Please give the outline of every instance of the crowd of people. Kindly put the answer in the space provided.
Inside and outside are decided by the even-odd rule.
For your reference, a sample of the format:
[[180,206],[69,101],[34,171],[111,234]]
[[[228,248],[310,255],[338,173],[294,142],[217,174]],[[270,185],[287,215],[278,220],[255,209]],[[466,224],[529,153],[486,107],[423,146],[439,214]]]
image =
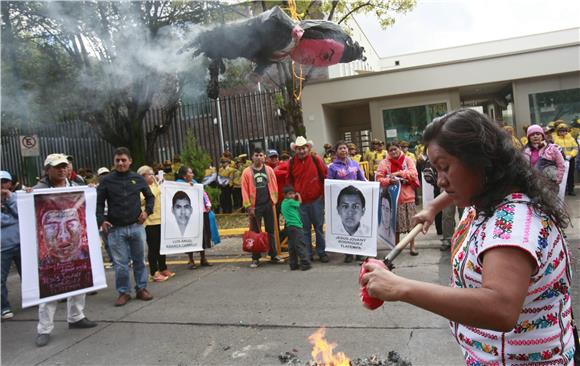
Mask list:
[[[503,274],[514,280],[510,286],[497,286],[497,292],[485,299],[484,290],[470,294],[465,291],[442,291],[432,285],[409,284],[406,280],[367,264],[369,274],[362,280],[372,295],[387,300],[403,300],[440,314],[461,325],[455,329],[457,335],[472,337],[478,333],[469,327],[481,327],[506,331],[519,312],[529,290],[558,279],[540,272],[566,246],[561,236],[553,236],[566,226],[567,218],[553,200],[564,174],[565,160],[569,161],[567,194],[574,195],[574,174],[578,145],[566,123],[558,121],[547,130],[537,125],[527,126],[525,139],[516,139],[511,128],[502,129],[477,112],[463,110],[436,119],[426,128],[424,145],[418,142],[413,155],[408,142],[372,140],[370,149],[361,154],[353,143],[340,140],[333,145],[326,144],[322,155],[315,153],[313,142],[300,135],[289,146],[290,152],[254,148],[249,160],[245,153],[233,159],[227,150],[219,160],[219,168],[207,167],[203,181],[204,185],[217,184],[221,189],[219,207],[224,214],[241,208],[248,216],[250,229],[259,233],[263,224],[269,238],[269,263],[284,263],[276,243],[287,236],[290,270],[309,270],[316,259],[321,263],[329,263],[323,227],[325,219],[324,180],[378,181],[383,189],[392,184],[401,184],[397,210],[396,242],[418,222],[430,225],[442,210],[443,215],[440,233],[443,237],[442,250],[451,250],[453,231],[466,227],[475,232],[461,249],[455,242],[452,259],[460,249],[471,259],[470,280],[455,272],[453,287],[459,288],[501,283]],[[113,264],[117,296],[114,306],[123,306],[133,298],[130,272],[133,272],[135,298],[146,302],[154,298],[147,288],[148,282],[165,282],[176,274],[167,268],[165,255],[160,254],[161,210],[161,184],[167,180],[191,184],[197,184],[192,169],[176,159],[158,166],[141,166],[133,173],[131,152],[121,146],[114,151],[112,169],[101,167],[95,178],[75,172],[72,157],[58,153],[48,155],[44,162],[44,174],[35,186],[25,191],[90,184],[97,189],[96,219],[104,247]],[[6,280],[12,263],[21,271],[18,219],[12,175],[1,170],[2,192],[2,319],[10,319],[13,314],[8,298]],[[501,249],[499,238],[510,238],[511,227],[498,227],[486,237],[482,236],[488,229],[470,225],[498,214],[503,209],[513,220],[531,221],[526,230],[553,226],[551,233],[540,233],[558,250],[548,255],[532,243],[509,242],[511,246],[525,250]],[[40,304],[36,343],[39,347],[48,344],[53,326],[57,302]],[[69,329],[97,326],[84,315],[85,294],[68,297],[67,304]],[[211,266],[204,251],[211,248],[210,214],[213,208],[210,197],[203,193],[203,249],[200,253],[200,266]],[[436,199],[417,214],[416,207],[422,176],[439,191]],[[490,310],[501,306],[500,299],[510,305],[503,320],[485,312],[469,312],[485,302]],[[361,205],[352,194],[352,200],[339,201],[339,213]],[[484,359],[469,341],[461,339],[469,358]],[[469,121],[475,131],[454,131],[459,122]],[[250,268],[260,267],[263,253],[253,253]],[[509,274],[501,269],[506,260],[516,264],[517,271]],[[459,228],[455,227],[456,209],[473,206],[463,213]],[[531,218],[528,208],[535,205],[540,201],[542,213]],[[191,205],[185,202],[174,202],[174,210],[191,210]],[[188,253],[188,269],[197,269],[193,253]],[[561,311],[569,308],[569,295],[563,294]],[[543,186],[525,181],[538,177],[549,184]],[[404,286],[409,289],[424,296],[411,296],[399,289]],[[480,142],[482,128],[493,137]],[[410,243],[410,255],[419,255],[415,243]],[[355,257],[345,254],[344,263],[352,263]],[[278,227],[281,216],[286,224],[283,231]],[[349,232],[356,232],[361,227],[344,227]],[[465,147],[465,157],[457,150],[459,145]],[[482,144],[477,150],[464,143],[478,144]],[[449,298],[440,298],[438,291],[449,294]],[[476,173],[469,168],[473,165],[483,170]],[[483,259],[482,253],[488,249],[490,254]],[[567,345],[560,352],[569,352]],[[519,150],[522,154],[509,155]],[[527,232],[528,237],[538,234]]]

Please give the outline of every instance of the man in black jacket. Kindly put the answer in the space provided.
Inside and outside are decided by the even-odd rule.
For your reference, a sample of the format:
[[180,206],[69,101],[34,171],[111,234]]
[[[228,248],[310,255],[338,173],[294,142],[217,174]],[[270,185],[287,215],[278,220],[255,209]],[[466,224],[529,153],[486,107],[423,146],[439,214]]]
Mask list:
[[[136,293],[136,298],[147,301],[154,297],[146,290],[148,275],[144,259],[144,252],[146,237],[145,230],[142,224],[153,211],[155,199],[143,177],[129,169],[132,161],[129,150],[124,147],[118,147],[114,153],[114,171],[103,178],[97,188],[97,221],[103,231],[108,232],[109,245],[113,256],[116,285],[119,295],[114,306],[124,306],[131,298],[129,270],[129,260],[132,259]],[[140,197],[141,192],[144,196],[146,203],[146,211],[141,210]],[[104,214],[105,204],[108,205],[107,215]]]

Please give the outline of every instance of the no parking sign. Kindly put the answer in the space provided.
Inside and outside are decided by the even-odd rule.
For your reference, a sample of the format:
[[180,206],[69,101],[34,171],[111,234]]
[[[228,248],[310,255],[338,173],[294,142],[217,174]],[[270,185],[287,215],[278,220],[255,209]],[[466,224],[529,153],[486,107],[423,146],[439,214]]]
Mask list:
[[25,135],[23,136],[19,136],[21,153],[21,157],[35,157],[40,155],[39,146],[39,140],[37,135]]

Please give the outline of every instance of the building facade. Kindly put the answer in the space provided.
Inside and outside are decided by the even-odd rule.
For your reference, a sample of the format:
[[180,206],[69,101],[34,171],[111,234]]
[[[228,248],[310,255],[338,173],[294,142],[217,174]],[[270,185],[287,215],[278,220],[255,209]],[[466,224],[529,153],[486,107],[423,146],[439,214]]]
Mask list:
[[419,140],[423,129],[433,118],[461,107],[475,108],[492,118],[514,127],[519,136],[523,135],[523,126],[536,123],[544,125],[553,120],[560,119],[570,122],[580,118],[580,27],[564,30],[476,44],[378,59],[379,71],[371,72],[365,71],[353,76],[339,77],[310,83],[304,88],[302,97],[304,118],[309,139],[316,141],[333,142],[342,139],[353,141],[365,147],[370,138],[408,140],[412,144]]

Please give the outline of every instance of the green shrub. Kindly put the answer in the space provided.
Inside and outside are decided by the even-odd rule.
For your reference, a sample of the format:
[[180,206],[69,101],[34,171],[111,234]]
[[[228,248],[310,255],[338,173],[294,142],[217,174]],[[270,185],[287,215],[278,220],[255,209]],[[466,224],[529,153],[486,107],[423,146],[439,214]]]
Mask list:
[[216,212],[218,211],[219,205],[219,200],[221,192],[219,188],[215,187],[206,186],[205,188],[205,192],[206,192],[212,204],[212,209]]
[[[181,156],[181,162],[192,169],[195,178],[199,183],[203,179],[205,170],[207,169],[212,160],[210,156],[198,143],[190,129],[186,132],[185,147],[182,151]],[[212,203],[213,205],[213,198]]]

